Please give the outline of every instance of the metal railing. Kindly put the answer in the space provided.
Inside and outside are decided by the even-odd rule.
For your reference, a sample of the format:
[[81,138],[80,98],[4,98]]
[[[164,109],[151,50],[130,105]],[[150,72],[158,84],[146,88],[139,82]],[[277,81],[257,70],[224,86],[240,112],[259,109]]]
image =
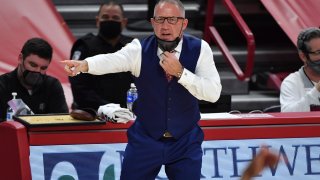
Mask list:
[[243,19],[241,15],[238,11],[234,5],[231,0],[222,0],[223,4],[231,15],[234,20],[244,36],[247,42],[247,58],[246,62],[245,71],[242,70],[237,62],[231,53],[217,30],[213,25],[213,18],[214,12],[215,0],[208,0],[206,13],[206,17],[204,34],[204,38],[209,44],[212,39],[221,51],[223,55],[231,67],[233,71],[239,80],[244,80],[248,79],[251,75],[253,71],[254,64],[255,48],[255,41],[254,36],[252,32]]

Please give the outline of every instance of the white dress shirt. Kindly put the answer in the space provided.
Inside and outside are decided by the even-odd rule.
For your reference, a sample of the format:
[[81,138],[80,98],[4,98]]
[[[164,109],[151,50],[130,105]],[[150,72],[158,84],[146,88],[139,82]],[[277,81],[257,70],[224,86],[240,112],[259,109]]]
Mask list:
[[300,75],[299,71],[296,71],[285,78],[281,85],[280,95],[281,111],[282,112],[310,112],[310,105],[312,104],[316,105],[320,105],[320,100],[319,102],[320,95],[319,91],[314,87],[310,88],[305,88],[304,85],[302,78]]
[[[215,66],[213,58],[213,54],[210,47],[207,42],[201,40],[201,49],[198,61],[196,66],[195,73],[191,72],[185,68],[184,69],[181,78],[177,81],[183,86],[194,96],[198,99],[213,102],[217,101],[219,99],[222,88],[219,75]],[[108,54],[102,54],[91,57],[85,59],[88,63],[88,73],[96,75],[100,75],[108,73],[124,72],[129,71],[136,77],[139,77],[140,73],[142,56],[141,57],[142,47],[138,39],[134,39],[132,42],[127,44],[127,45],[117,52]],[[176,53],[176,57],[179,59],[183,41],[181,40],[178,45],[175,49]],[[162,50],[158,48],[157,54],[160,60],[160,54],[162,54]]]

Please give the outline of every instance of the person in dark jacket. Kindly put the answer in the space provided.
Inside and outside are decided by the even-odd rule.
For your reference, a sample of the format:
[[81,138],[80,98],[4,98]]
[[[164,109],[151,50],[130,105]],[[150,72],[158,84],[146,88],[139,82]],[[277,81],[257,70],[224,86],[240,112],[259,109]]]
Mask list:
[[25,43],[18,58],[18,66],[13,71],[0,76],[0,115],[1,121],[6,120],[6,112],[9,106],[8,106],[7,102],[12,99],[12,93],[14,92],[18,93],[16,98],[22,99],[25,104],[36,114],[59,113],[68,113],[68,108],[61,83],[56,78],[46,75],[47,70],[51,61],[52,55],[52,48],[48,42],[40,38],[32,38],[25,42]]
[[[110,1],[100,5],[98,14],[96,17],[96,25],[98,28],[98,34],[96,35],[90,33],[79,39],[73,45],[71,52],[71,59],[78,60],[100,54],[112,53],[117,51],[133,40],[133,38],[125,36],[121,34],[127,23],[127,18],[124,17],[123,7],[115,1]],[[128,72],[123,72],[119,73],[116,73],[97,76],[89,74],[81,74],[75,77],[70,77],[69,80],[70,81],[74,100],[73,108],[91,108],[97,110],[99,106],[111,103],[121,104],[121,107],[126,107],[126,92],[130,87],[130,83],[133,82],[133,76]]]

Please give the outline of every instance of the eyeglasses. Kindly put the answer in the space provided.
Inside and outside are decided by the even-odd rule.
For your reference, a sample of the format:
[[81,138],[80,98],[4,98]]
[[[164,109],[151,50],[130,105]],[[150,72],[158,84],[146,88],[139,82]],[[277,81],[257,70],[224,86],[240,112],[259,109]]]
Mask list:
[[178,21],[180,19],[186,19],[182,17],[163,17],[159,16],[161,17],[153,17],[153,18],[155,22],[161,24],[165,22],[163,21],[167,20],[168,23],[171,24],[175,25]]
[[320,50],[316,50],[318,51],[309,51],[306,53],[310,54],[315,55],[320,55]]

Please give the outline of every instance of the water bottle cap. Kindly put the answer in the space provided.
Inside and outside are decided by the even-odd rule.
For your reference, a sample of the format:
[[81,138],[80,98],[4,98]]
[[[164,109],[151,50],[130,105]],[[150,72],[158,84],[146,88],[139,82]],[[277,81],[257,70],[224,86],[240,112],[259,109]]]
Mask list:
[[13,99],[16,99],[17,93],[18,92],[12,92]]
[[136,87],[134,83],[132,83],[131,82],[130,87]]

